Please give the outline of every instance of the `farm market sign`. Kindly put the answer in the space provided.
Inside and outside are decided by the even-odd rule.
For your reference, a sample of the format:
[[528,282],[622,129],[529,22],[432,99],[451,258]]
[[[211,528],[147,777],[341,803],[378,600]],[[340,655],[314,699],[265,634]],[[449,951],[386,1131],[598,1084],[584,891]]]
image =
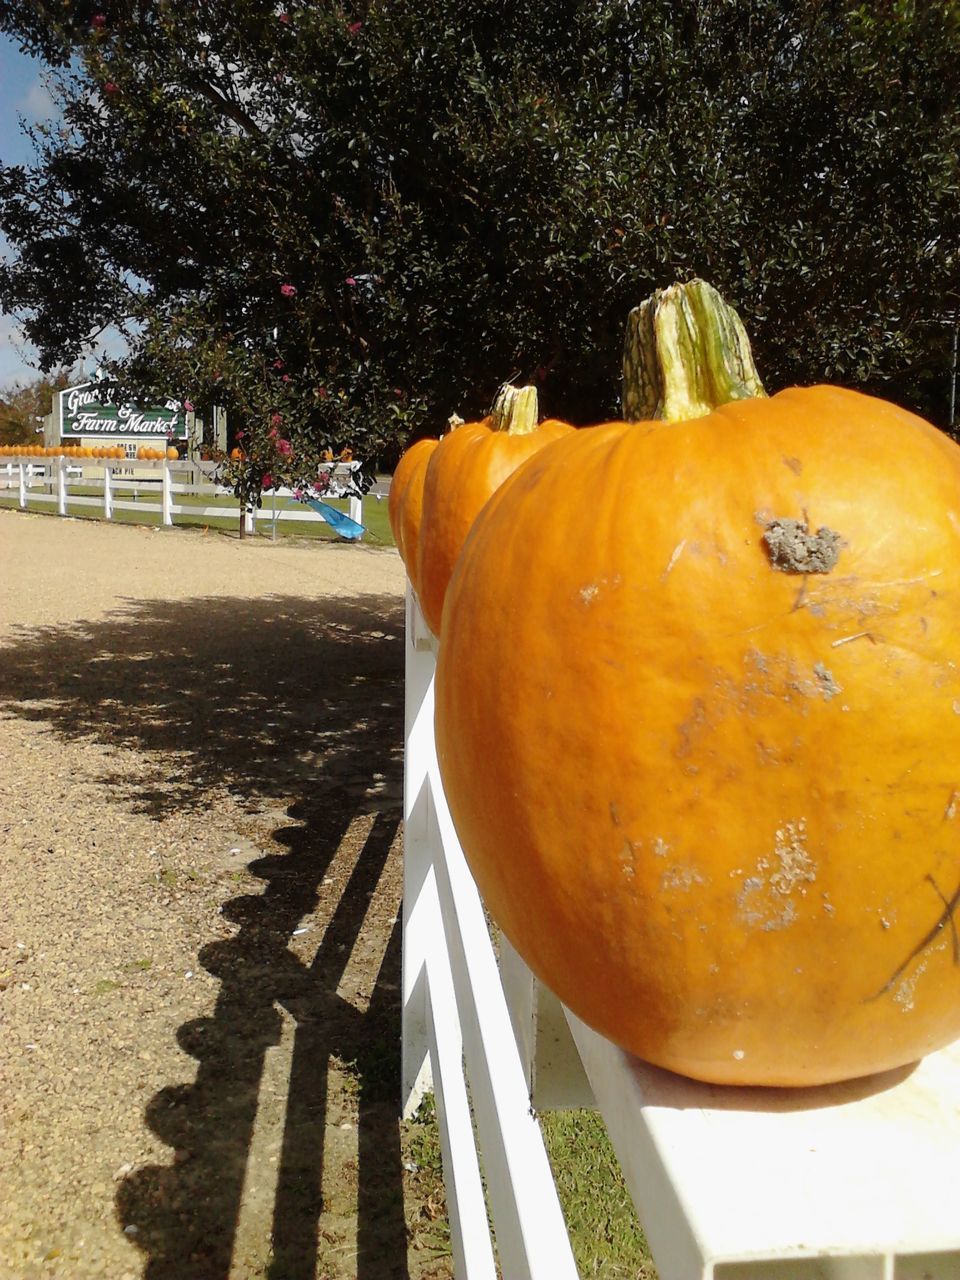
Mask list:
[[61,437],[88,437],[109,438],[130,436],[187,438],[187,428],[185,415],[179,402],[168,399],[163,406],[143,406],[132,403],[110,404],[110,389],[106,384],[89,382],[59,392],[59,425]]

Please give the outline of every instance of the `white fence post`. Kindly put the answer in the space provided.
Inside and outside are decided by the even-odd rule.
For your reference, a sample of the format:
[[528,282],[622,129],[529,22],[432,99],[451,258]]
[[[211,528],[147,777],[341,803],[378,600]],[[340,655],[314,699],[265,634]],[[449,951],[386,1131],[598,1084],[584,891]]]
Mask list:
[[27,508],[27,465],[21,460],[18,464],[19,474],[19,505],[21,509]]
[[58,455],[56,459],[57,507],[59,516],[65,516],[67,511],[66,500],[66,487],[67,461],[64,455]]
[[109,463],[105,461],[103,476],[104,489],[103,494],[104,518],[110,521],[113,517],[113,512],[112,469]]
[[425,912],[420,904],[431,862],[428,841],[429,795],[428,776],[431,758],[433,702],[432,685],[434,666],[431,638],[409,585],[406,602],[405,679],[404,860],[404,890],[402,952],[403,1019],[402,1024],[402,1112],[407,1119],[415,1112],[424,1093],[432,1088],[427,1028],[426,951],[435,935],[434,922],[421,919]]
[[[455,1273],[462,1280],[492,1280],[499,1271],[511,1280],[576,1280],[576,1269],[542,1135],[535,1116],[480,898],[463,856],[446,805],[436,760],[433,723],[434,641],[408,585],[407,603],[402,1067],[404,1112],[409,1115],[432,1079],[437,1106]],[[496,1264],[477,1154],[482,1154],[497,1254]]]
[[165,459],[161,462],[162,485],[162,495],[161,499],[162,513],[162,525],[167,526],[173,526],[171,479],[171,462]]

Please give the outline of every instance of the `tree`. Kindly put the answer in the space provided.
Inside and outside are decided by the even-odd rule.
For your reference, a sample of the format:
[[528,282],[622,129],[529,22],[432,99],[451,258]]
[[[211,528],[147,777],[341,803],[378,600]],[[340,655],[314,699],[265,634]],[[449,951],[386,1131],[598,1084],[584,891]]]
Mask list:
[[66,5],[0,0],[0,26],[57,70],[63,123],[37,134],[37,166],[0,170],[0,225],[18,254],[0,273],[0,304],[19,314],[47,364],[71,360],[91,333],[109,322],[126,328],[132,349],[118,374],[139,395],[179,392],[202,408],[217,401],[258,438],[279,412],[289,439],[377,456],[413,434],[436,433],[451,412],[480,415],[504,378],[536,380],[547,412],[584,423],[617,413],[619,349],[626,311],[657,286],[703,274],[742,311],[768,387],[830,379],[882,393],[944,422],[951,333],[960,305],[958,167],[960,148],[960,12],[952,0],[858,4],[838,0],[518,0],[414,0],[278,5],[261,0],[106,0]]
[[54,393],[71,383],[69,371],[61,370],[54,376],[35,379],[25,384],[16,384],[0,391],[0,445],[26,444],[31,445],[36,443],[40,420],[51,412]]

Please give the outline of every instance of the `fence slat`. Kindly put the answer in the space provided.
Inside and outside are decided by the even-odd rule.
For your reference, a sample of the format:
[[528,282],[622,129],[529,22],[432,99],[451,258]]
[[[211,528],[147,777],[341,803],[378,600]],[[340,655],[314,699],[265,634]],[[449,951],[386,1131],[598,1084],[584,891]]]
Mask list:
[[[232,498],[234,491],[213,483],[208,472],[190,460],[159,460],[101,459],[89,460],[97,474],[81,476],[78,483],[99,488],[98,495],[69,494],[70,471],[75,468],[82,472],[84,461],[60,455],[39,460],[12,456],[0,465],[0,494],[12,494],[22,510],[34,505],[56,504],[57,515],[68,516],[68,504],[81,507],[99,507],[108,521],[121,511],[136,511],[157,519],[164,527],[177,523],[178,518],[238,520],[237,506],[197,506],[175,501],[175,497]],[[302,503],[288,509],[276,509],[276,497],[293,500],[293,490],[278,490],[273,496],[274,512],[252,510],[245,514],[246,532],[256,533],[258,519],[301,522],[326,527],[323,516]],[[347,498],[349,517],[362,524],[362,500],[354,495]],[[44,477],[35,477],[34,467],[44,468]],[[142,479],[143,472],[154,473],[156,479]],[[135,467],[137,475],[117,475]],[[117,494],[134,495],[133,503]],[[149,498],[150,502],[136,502],[139,495]],[[49,486],[50,492],[36,492]]]
[[[440,784],[433,734],[433,644],[408,587],[406,660],[405,851],[403,1060],[405,1101],[415,1089],[421,1054],[421,1022],[425,1017],[435,1093],[439,1085],[449,1105],[451,1087],[449,1057],[456,1057],[457,1090],[468,1088],[475,1121],[469,1132],[447,1115],[440,1119],[445,1162],[469,1162],[481,1150],[500,1270],[512,1280],[576,1280],[576,1269],[542,1135],[530,1104],[528,1089],[480,899],[456,837]],[[459,1276],[485,1275],[485,1254],[462,1233],[455,1241]],[[451,1233],[457,1236],[472,1211],[468,1202],[450,1204]],[[442,1044],[435,1039],[441,1024],[450,1020],[456,1028],[448,1056],[441,1065]],[[459,1196],[456,1177],[448,1181],[448,1199]],[[462,1041],[465,1075],[458,1046]]]
[[[455,1274],[468,1280],[495,1280],[496,1268],[462,1062],[463,1045],[452,974],[443,952],[438,950],[428,967],[427,1034],[430,1056],[434,1066],[433,1081]],[[443,927],[435,877],[431,869],[419,898],[424,910],[424,925],[435,936],[441,936]]]

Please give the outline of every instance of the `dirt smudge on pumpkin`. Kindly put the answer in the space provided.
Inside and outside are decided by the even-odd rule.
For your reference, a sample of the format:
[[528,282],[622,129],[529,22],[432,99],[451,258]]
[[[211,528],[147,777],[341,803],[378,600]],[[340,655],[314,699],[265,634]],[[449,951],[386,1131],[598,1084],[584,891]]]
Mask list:
[[625,839],[621,848],[620,857],[622,872],[629,879],[633,879],[636,874],[636,866],[642,847],[641,842]]
[[838,560],[842,541],[840,534],[826,526],[821,526],[815,533],[811,532],[807,521],[784,517],[775,517],[765,521],[765,530],[762,537],[772,567],[781,572],[795,574],[827,574],[834,568]]
[[619,586],[621,581],[620,575],[616,575],[612,578],[602,577],[581,587],[579,591],[580,600],[583,604],[588,606],[594,603],[599,596],[602,588]]
[[678,891],[689,892],[695,885],[707,883],[706,879],[696,867],[688,864],[675,864],[663,872],[660,881],[660,892]]
[[679,742],[675,750],[675,754],[678,759],[683,759],[691,754],[702,730],[708,726],[708,719],[706,706],[702,698],[696,696],[692,701],[690,713],[687,718],[679,727]]
[[[927,958],[922,959],[916,968],[912,985],[905,986],[904,981],[910,966],[928,949],[935,951],[943,950],[947,944],[946,931],[948,927],[952,948],[953,965],[960,965],[960,937],[957,930],[955,914],[960,903],[960,884],[949,901],[932,875],[928,874],[924,879],[933,889],[943,908],[939,917],[893,973],[890,979],[876,992],[868,998],[868,1002],[879,998],[892,990],[895,998],[905,1009],[912,1008],[912,995],[916,979],[926,966]],[[910,1000],[909,1006],[897,993],[908,992]]]
[[737,894],[737,907],[741,920],[748,926],[772,932],[787,927],[796,920],[796,896],[806,896],[807,884],[816,880],[816,866],[806,850],[807,830],[805,817],[795,822],[789,822],[776,829],[772,854],[759,858],[756,873],[746,878]]
[[893,999],[901,1008],[903,1012],[908,1013],[914,1008],[914,998],[917,982],[927,968],[927,961],[922,961],[911,975],[903,978],[899,981],[893,991]]
[[814,664],[813,671],[819,686],[819,690],[825,701],[829,701],[843,690],[834,678],[831,672],[823,663],[818,661]]
[[797,705],[805,715],[804,699],[820,698],[828,703],[843,690],[825,663],[818,661],[813,664],[812,676],[802,671],[789,655],[782,654],[766,655],[751,647],[744,655],[744,664],[749,670],[738,701],[738,709],[748,713],[755,710],[754,699],[759,695],[791,701],[799,694],[801,700]]

